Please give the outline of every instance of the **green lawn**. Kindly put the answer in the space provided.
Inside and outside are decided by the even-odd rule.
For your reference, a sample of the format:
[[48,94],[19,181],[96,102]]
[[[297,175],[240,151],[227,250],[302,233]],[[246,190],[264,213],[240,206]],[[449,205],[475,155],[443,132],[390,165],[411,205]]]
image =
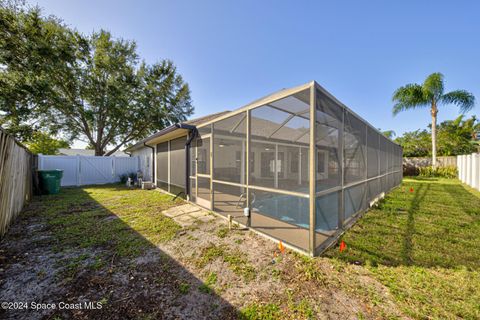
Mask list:
[[456,180],[415,178],[405,179],[401,187],[397,188],[382,201],[377,208],[371,210],[352,228],[346,232],[342,239],[347,243],[347,250],[341,253],[338,248],[332,248],[326,255],[342,261],[364,265],[376,279],[388,287],[402,311],[407,315],[419,319],[434,318],[438,319],[457,318],[476,319],[480,318],[480,193],[462,184]]
[[52,230],[58,239],[60,250],[69,247],[80,247],[84,248],[105,246],[120,256],[136,256],[153,244],[157,244],[172,239],[181,227],[172,220],[159,213],[182,202],[179,200],[174,202],[170,196],[157,192],[148,192],[138,189],[127,189],[122,186],[108,185],[79,188],[64,188],[60,194],[56,195],[39,197],[36,205],[41,207]]
[[[222,219],[205,222],[200,221],[184,229],[173,220],[162,215],[161,211],[184,202],[159,192],[125,188],[119,185],[96,186],[80,188],[63,188],[59,195],[36,197],[22,215],[25,226],[12,232],[10,242],[15,243],[24,236],[24,230],[30,230],[32,239],[52,239],[43,244],[35,240],[32,244],[45,247],[36,251],[51,258],[42,262],[41,270],[49,270],[49,264],[56,267],[53,276],[39,271],[39,279],[49,276],[73,297],[86,296],[93,301],[105,298],[108,302],[98,318],[122,317],[126,311],[132,318],[140,318],[143,312],[154,318],[181,305],[194,310],[217,310],[217,318],[266,319],[304,319],[327,318],[392,319],[408,317],[419,319],[480,319],[480,194],[456,180],[408,178],[374,208],[368,211],[342,238],[347,244],[347,250],[340,253],[337,245],[320,257],[312,258],[289,251],[282,255],[271,242],[243,230],[229,230]],[[39,238],[35,228],[26,228],[33,223],[47,226]],[[157,303],[168,293],[168,305],[161,306]],[[23,286],[11,276],[11,285]],[[149,255],[160,256],[159,260],[148,260]],[[132,298],[125,308],[125,295]],[[38,259],[29,253],[28,259]],[[20,256],[15,251],[10,256]]]

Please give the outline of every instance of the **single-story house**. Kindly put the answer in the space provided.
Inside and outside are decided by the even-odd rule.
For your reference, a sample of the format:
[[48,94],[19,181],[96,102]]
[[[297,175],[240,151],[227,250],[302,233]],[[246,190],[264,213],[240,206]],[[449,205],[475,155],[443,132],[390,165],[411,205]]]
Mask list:
[[320,254],[340,236],[375,201],[402,181],[402,148],[384,136],[374,127],[336,99],[317,83],[313,81],[306,84],[274,93],[233,111],[226,111],[172,125],[131,146],[125,151],[142,158],[144,176],[152,178],[157,187],[224,216],[232,216],[236,222],[299,251],[312,255]]

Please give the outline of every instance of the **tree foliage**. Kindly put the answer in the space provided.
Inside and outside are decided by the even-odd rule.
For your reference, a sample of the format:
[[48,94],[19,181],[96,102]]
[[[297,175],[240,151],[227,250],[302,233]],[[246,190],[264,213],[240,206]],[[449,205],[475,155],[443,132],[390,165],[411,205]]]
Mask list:
[[[480,130],[480,123],[475,116],[464,120],[464,116],[460,116],[454,120],[448,120],[439,124],[438,129],[438,155],[443,156],[451,156],[476,152],[479,146],[478,141]],[[422,157],[431,156],[431,142],[429,130],[415,130],[417,131],[407,132],[394,140],[402,146],[404,156],[409,157]]]
[[431,142],[430,133],[426,130],[419,130],[414,131],[410,132],[406,132],[401,136],[396,138],[395,141],[402,146],[403,150],[403,156],[408,157],[425,157],[431,155]]
[[379,129],[384,136],[390,139],[393,139],[395,136],[396,135],[395,131],[391,130],[387,130],[383,131]]
[[0,2],[0,124],[12,134],[22,141],[30,139],[34,131],[47,125],[41,116],[44,110],[48,108],[48,102],[56,92],[54,78],[54,74],[61,74],[67,66],[75,61],[75,50],[71,44],[76,35],[61,25],[59,20],[53,17],[42,17],[39,8],[27,8],[18,5],[14,2],[10,3]]
[[445,156],[449,156],[473,153],[477,151],[478,142],[477,138],[480,131],[480,125],[475,116],[465,120],[460,116],[456,119],[442,122],[439,126],[438,134],[439,148],[439,154]]
[[454,105],[460,108],[461,114],[469,111],[475,106],[475,97],[470,93],[464,90],[457,90],[446,93],[444,93],[444,76],[440,73],[433,73],[426,78],[423,84],[408,84],[397,89],[394,93],[392,99],[395,103],[393,109],[394,116],[400,112],[416,108],[429,107],[435,112],[438,107],[442,105]]
[[[108,32],[104,30],[85,36],[67,27],[54,17],[44,17],[38,8],[13,9],[6,6],[0,6],[0,85],[0,124],[23,141],[30,139],[33,133],[40,128],[53,134],[61,133],[71,141],[76,138],[85,141],[95,149],[96,155],[109,155],[128,143],[138,140],[173,123],[185,120],[193,111],[188,84],[184,82],[171,61],[165,59],[152,65],[140,60],[135,42],[115,38]],[[106,154],[107,145],[110,151]]]
[[[431,132],[431,153],[433,160],[433,166],[436,166],[437,144],[437,121],[438,107],[444,105],[454,105],[460,108],[461,113],[465,113],[473,108],[475,103],[475,97],[470,93],[464,90],[457,90],[446,93],[444,91],[444,76],[440,73],[433,73],[427,77],[422,84],[408,84],[397,89],[394,93],[392,99],[394,103],[393,110],[393,114],[395,115],[403,111],[419,108],[429,107],[432,119]],[[409,138],[416,139],[424,132],[416,132]],[[441,154],[440,150],[437,151]]]
[[41,131],[37,131],[32,134],[30,140],[24,143],[30,151],[35,154],[54,155],[58,154],[60,148],[70,148],[70,143],[65,140],[57,139],[53,137],[47,133]]

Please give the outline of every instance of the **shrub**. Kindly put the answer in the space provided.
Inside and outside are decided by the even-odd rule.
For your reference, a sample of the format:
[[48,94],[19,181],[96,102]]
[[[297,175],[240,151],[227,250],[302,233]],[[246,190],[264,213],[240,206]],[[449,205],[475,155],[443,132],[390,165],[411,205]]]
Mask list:
[[134,172],[130,172],[128,175],[129,179],[130,177],[132,181],[136,181],[137,179],[137,174]]
[[124,184],[127,182],[128,178],[128,174],[121,174],[123,175],[119,175],[120,181],[123,185]]
[[433,168],[435,167],[430,166],[428,167],[420,167],[419,170],[419,176],[424,177],[439,177],[452,179],[457,178],[458,174],[457,168],[455,166],[439,167]]
[[130,173],[119,175],[120,181],[123,185],[124,184],[127,182],[128,178],[131,178],[133,182],[134,181],[135,181],[137,176],[136,173],[132,172]]

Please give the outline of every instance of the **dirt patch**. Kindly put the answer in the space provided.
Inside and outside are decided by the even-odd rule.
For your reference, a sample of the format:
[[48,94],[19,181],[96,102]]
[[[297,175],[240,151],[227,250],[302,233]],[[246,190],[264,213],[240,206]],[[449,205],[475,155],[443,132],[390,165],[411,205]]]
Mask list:
[[[216,282],[210,286],[223,298],[238,309],[248,308],[252,304],[272,303],[279,306],[282,318],[345,319],[389,317],[403,317],[394,305],[391,309],[375,304],[386,299],[387,290],[376,281],[351,281],[356,275],[349,270],[339,272],[329,259],[319,258],[311,259],[288,250],[282,255],[278,249],[276,244],[252,232],[241,229],[228,230],[226,220],[217,217],[212,221],[205,223],[200,221],[184,233],[162,246],[163,250],[180,261],[185,268],[198,275],[205,283],[213,272],[216,276]],[[364,297],[363,292],[355,293],[363,287],[378,294],[377,301],[370,300],[368,296]],[[319,273],[311,276],[310,272]],[[245,272],[246,268],[252,272]]]
[[[65,245],[58,240],[58,226],[50,226],[47,215],[34,203],[11,228],[0,244],[0,301],[20,301],[57,304],[57,310],[1,310],[0,317],[8,319],[51,319],[57,318],[100,319],[233,319],[241,317],[250,318],[249,314],[270,314],[272,319],[343,319],[403,317],[388,297],[388,291],[361,269],[324,258],[310,259],[288,250],[282,254],[274,243],[247,230],[229,230],[224,219],[208,214],[209,219],[197,219],[177,231],[171,240],[154,243],[145,239],[145,234],[153,234],[158,226],[155,220],[144,225],[137,220],[143,216],[127,206],[130,216],[109,214],[91,215],[96,223],[88,224],[93,229],[110,223],[122,230],[130,228],[128,220],[141,227],[130,231],[135,235],[114,246],[112,241],[81,242],[82,246]],[[91,202],[79,201],[80,205],[68,205],[68,210],[58,209],[62,219],[87,211],[95,211],[104,207]],[[118,248],[142,240],[142,250],[131,250],[122,255]],[[60,301],[73,308],[58,310]],[[88,235],[96,233],[88,229]],[[115,198],[117,202],[125,198]]]
[[[56,243],[48,227],[37,216],[31,217],[25,216],[12,226],[7,235],[0,244],[0,301],[19,302],[29,302],[29,310],[0,310],[0,317],[8,319],[43,319],[59,317],[64,318],[91,319],[121,319],[149,317],[167,319],[202,319],[234,317],[236,313],[233,307],[218,296],[200,293],[197,289],[203,283],[187,271],[176,261],[157,248],[152,248],[144,254],[133,259],[116,257],[114,252],[109,252],[99,248],[77,248],[56,252],[52,249]],[[77,309],[32,310],[31,303],[40,304],[55,303],[58,307],[60,302],[64,303],[65,307],[94,302],[93,308],[98,308],[97,303],[102,304],[101,309]],[[192,289],[183,294],[179,289],[180,285],[187,283]]]

